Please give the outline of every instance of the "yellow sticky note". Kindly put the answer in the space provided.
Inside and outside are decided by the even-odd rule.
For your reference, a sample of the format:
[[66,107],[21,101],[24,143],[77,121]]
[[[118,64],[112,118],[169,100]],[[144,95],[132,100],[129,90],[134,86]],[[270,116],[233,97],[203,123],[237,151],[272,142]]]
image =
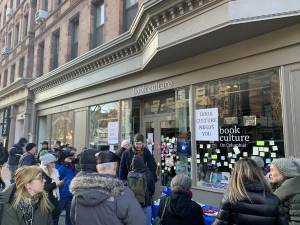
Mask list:
[[257,141],[256,144],[258,146],[264,146],[265,144],[265,142],[263,141]]
[[211,155],[211,159],[217,159],[217,155]]

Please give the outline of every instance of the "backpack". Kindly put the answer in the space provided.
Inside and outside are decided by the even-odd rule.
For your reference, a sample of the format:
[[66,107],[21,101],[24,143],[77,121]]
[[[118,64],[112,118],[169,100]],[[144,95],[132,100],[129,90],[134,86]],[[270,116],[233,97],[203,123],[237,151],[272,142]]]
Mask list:
[[143,207],[147,206],[148,201],[149,203],[149,198],[150,198],[147,186],[147,178],[146,173],[143,173],[131,171],[128,174],[127,178],[127,182],[128,186],[133,192],[137,200],[141,205]]
[[3,164],[7,162],[8,158],[9,155],[7,150],[4,146],[0,146],[0,164]]

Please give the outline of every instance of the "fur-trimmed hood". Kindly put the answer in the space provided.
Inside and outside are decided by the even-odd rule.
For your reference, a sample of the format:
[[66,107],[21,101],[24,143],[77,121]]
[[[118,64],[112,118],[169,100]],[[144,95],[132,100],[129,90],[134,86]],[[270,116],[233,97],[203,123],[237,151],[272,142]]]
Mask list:
[[125,191],[125,187],[122,181],[114,177],[108,175],[104,175],[96,173],[83,173],[81,172],[73,179],[70,185],[70,190],[73,195],[77,196],[77,198],[82,204],[91,205],[97,205],[106,200],[112,197],[116,197],[121,195]]

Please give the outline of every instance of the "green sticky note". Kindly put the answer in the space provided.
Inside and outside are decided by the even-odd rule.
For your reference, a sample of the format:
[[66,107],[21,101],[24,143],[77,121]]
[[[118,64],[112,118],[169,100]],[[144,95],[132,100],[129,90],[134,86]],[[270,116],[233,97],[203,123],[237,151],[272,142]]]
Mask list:
[[263,141],[257,141],[256,145],[259,146],[264,146],[265,144],[265,142]]
[[217,159],[217,155],[211,155],[211,159]]

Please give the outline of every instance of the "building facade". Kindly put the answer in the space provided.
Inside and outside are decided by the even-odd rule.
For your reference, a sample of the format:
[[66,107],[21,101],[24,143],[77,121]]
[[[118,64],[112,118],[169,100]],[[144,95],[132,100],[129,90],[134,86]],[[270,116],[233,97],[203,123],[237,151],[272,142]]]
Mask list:
[[[300,78],[299,74],[300,62],[299,54],[300,46],[300,4],[298,0],[288,0],[284,2],[277,0],[199,0],[89,1],[70,0],[47,3],[37,1],[35,16],[38,23],[34,29],[34,53],[32,75],[35,79],[26,85],[33,100],[35,122],[32,127],[35,141],[49,140],[52,144],[57,140],[71,144],[77,148],[92,147],[102,150],[119,148],[122,139],[132,140],[134,134],[139,132],[145,134],[147,147],[152,151],[158,163],[159,187],[167,186],[175,173],[186,173],[192,177],[195,200],[218,206],[235,163],[240,157],[261,156],[268,165],[275,158],[287,156],[300,157],[299,147],[300,123],[300,103],[296,100],[299,93]],[[43,18],[43,11],[48,12],[47,19],[39,21],[39,16]]]

